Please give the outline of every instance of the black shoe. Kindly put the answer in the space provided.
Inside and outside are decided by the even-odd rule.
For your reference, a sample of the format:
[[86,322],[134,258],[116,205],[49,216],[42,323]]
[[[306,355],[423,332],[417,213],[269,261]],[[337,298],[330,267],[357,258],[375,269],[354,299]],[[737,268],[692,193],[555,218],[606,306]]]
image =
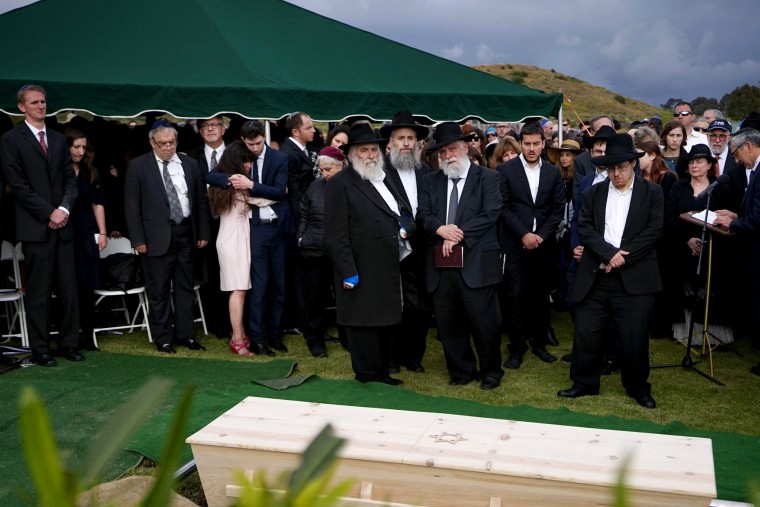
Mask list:
[[552,326],[550,325],[547,330],[547,344],[550,346],[555,346],[553,347],[559,346],[559,342],[557,338],[554,330]]
[[571,388],[563,390],[558,391],[557,396],[565,398],[576,398],[584,396],[595,396],[599,394],[599,390],[593,390],[589,388],[578,385],[573,385]]
[[264,344],[260,343],[261,344],[252,344],[249,348],[250,351],[257,355],[264,355],[274,357],[275,353],[271,350]]
[[193,338],[186,340],[182,345],[186,346],[189,350],[203,350],[205,351],[206,349],[201,343]]
[[310,351],[313,357],[318,358],[324,358],[328,357],[328,353],[324,347],[315,347],[310,349]]
[[302,331],[298,328],[289,328],[291,329],[287,329],[283,330],[283,334],[288,335],[301,335],[302,333]]
[[283,340],[274,340],[269,343],[269,347],[275,350],[286,353],[288,352],[288,348],[286,346],[282,341]]
[[500,380],[492,377],[485,377],[480,384],[480,388],[484,390],[492,390],[500,386]]
[[36,364],[40,366],[47,367],[52,367],[57,365],[57,361],[55,359],[51,354],[45,353],[38,354],[32,354],[32,361]]
[[622,368],[618,363],[610,361],[606,361],[602,368],[600,375],[610,375],[615,374],[620,372]]
[[177,352],[176,351],[171,344],[168,343],[160,345],[156,344],[157,351],[160,352],[170,354],[174,354]]
[[503,364],[504,367],[508,369],[519,369],[520,365],[522,364],[523,360],[521,355],[514,354],[510,354],[507,360]]
[[410,371],[417,373],[423,373],[425,372],[425,368],[419,363],[411,363],[406,365],[406,368]]
[[469,384],[473,379],[469,377],[455,377],[450,380],[449,385],[452,386],[461,386]]
[[399,386],[404,384],[404,382],[400,379],[394,378],[389,376],[379,381],[381,382],[388,385],[395,386]]
[[561,356],[561,360],[562,362],[567,364],[571,364],[572,356],[572,354],[565,354]]
[[77,362],[84,361],[85,357],[80,353],[78,352],[76,348],[70,347],[64,347],[58,349],[56,353],[57,356],[65,358],[70,361]]
[[641,406],[645,408],[652,409],[656,408],[656,402],[650,394],[644,394],[635,398],[637,403]]
[[324,341],[327,343],[338,343],[340,342],[339,338],[333,336],[328,334],[325,334],[324,337]]
[[548,363],[553,363],[557,361],[557,357],[550,353],[544,348],[537,348],[532,350],[532,353],[542,361]]
[[388,365],[388,372],[391,373],[395,374],[400,372],[400,368],[398,364],[392,363]]
[[751,367],[750,371],[752,374],[760,376],[760,362],[758,362],[758,364],[752,367]]

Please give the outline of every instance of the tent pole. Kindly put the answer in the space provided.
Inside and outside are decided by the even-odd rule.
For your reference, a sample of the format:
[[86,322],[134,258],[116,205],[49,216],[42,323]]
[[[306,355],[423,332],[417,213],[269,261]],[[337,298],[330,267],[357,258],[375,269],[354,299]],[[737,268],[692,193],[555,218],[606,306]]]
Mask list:
[[268,120],[264,120],[265,132],[265,137],[267,145],[271,145],[271,133],[270,124]]
[[[561,105],[559,110],[558,119],[559,124],[558,127],[559,139],[558,137],[559,146],[561,146],[563,142],[564,138],[563,121],[563,105]],[[559,92],[562,95],[562,91],[560,87]]]

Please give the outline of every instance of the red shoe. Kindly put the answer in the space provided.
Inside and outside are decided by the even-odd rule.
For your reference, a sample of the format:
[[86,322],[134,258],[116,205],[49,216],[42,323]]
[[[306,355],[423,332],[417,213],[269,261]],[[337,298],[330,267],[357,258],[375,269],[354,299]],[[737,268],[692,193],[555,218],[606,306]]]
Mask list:
[[245,356],[252,355],[252,354],[247,347],[250,342],[246,339],[247,342],[239,343],[231,339],[229,343],[232,353],[238,355]]

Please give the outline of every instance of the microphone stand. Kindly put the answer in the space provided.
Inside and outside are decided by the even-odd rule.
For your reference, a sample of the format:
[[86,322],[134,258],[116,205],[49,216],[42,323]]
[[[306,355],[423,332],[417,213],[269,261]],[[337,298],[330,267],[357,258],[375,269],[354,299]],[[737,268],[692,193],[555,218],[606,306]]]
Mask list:
[[[704,218],[702,224],[700,247],[696,272],[698,278],[701,274],[701,269],[705,243],[709,243],[708,258],[708,273],[706,285],[705,300],[705,308],[704,321],[702,333],[704,346],[705,340],[709,340],[709,333],[707,327],[710,292],[710,283],[712,252],[712,243],[711,234],[707,228],[707,219],[710,207],[710,203],[712,192],[716,186],[707,190],[707,199]],[[726,385],[712,376],[696,368],[696,363],[692,358],[691,353],[693,346],[693,334],[695,314],[699,303],[698,291],[696,291],[694,301],[690,315],[689,322],[687,343],[685,355],[680,363],[661,365],[652,365],[651,368],[667,368],[680,366],[684,368],[692,371],[721,386]],[[711,372],[712,374],[712,350],[708,345],[708,349],[710,354]]]

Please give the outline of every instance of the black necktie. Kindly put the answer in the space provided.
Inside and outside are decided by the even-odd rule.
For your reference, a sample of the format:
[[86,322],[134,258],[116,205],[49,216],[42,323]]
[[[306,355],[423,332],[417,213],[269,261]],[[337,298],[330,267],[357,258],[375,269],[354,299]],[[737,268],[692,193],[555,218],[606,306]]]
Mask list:
[[462,178],[451,178],[452,184],[452,188],[450,196],[448,213],[447,218],[447,224],[453,224],[455,221],[457,210],[459,197],[458,196],[458,190],[457,183]]
[[213,150],[211,155],[210,162],[210,171],[212,171],[216,168],[218,164],[217,157],[217,151]]
[[254,156],[252,161],[251,178],[254,183],[259,183],[259,178],[258,173],[259,175],[258,164],[258,157]]

